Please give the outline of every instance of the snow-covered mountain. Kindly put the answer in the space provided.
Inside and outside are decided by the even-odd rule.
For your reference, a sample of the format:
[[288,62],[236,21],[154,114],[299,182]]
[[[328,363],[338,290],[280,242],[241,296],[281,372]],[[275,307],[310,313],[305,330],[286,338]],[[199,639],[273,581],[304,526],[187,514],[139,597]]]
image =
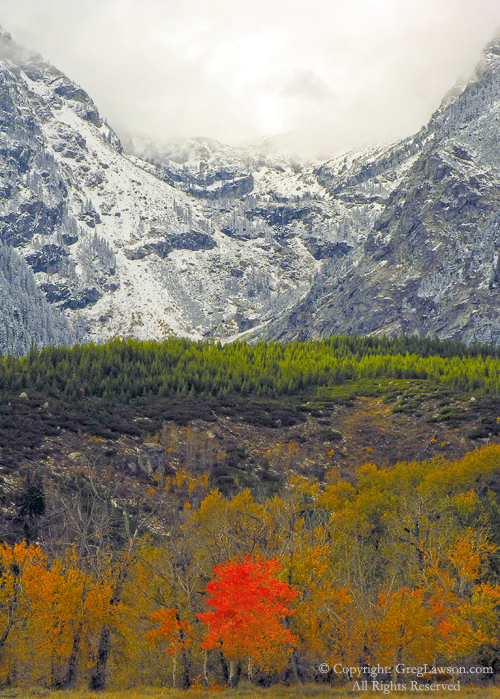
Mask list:
[[[205,138],[157,143],[135,137],[125,152],[116,134],[102,118],[88,94],[40,56],[15,44],[7,32],[0,33],[0,242],[26,261],[33,279],[33,308],[25,308],[23,317],[32,318],[42,306],[53,331],[32,338],[40,344],[85,339],[105,340],[116,335],[158,339],[174,334],[195,338],[307,338],[338,332],[431,333],[454,338],[500,341],[500,320],[498,312],[500,197],[500,156],[498,140],[500,113],[500,41],[489,46],[474,78],[462,93],[451,96],[418,135],[386,147],[365,149],[325,162],[308,163],[257,146],[235,149]],[[0,314],[0,350],[21,351],[14,342],[15,324],[7,326],[14,310]],[[0,291],[6,298],[10,283],[0,273]]]
[[357,202],[364,186],[387,187],[383,180],[400,171],[392,180],[386,197],[365,241],[344,260],[340,270],[327,265],[319,274],[307,298],[297,304],[289,315],[269,328],[267,336],[285,339],[323,336],[340,332],[363,334],[374,333],[391,335],[405,333],[428,334],[467,341],[500,342],[500,42],[498,38],[488,46],[474,76],[462,92],[450,94],[425,128],[416,137],[369,156],[349,156],[344,173],[336,163],[326,163],[314,172],[319,181],[335,199]]
[[326,192],[308,167],[280,157],[266,158],[235,150],[206,139],[156,146],[138,141],[135,154],[124,154],[118,137],[100,116],[89,95],[41,57],[16,45],[5,31],[0,38],[1,49],[0,74],[0,167],[2,194],[0,205],[0,237],[26,260],[48,302],[60,310],[81,337],[102,340],[118,335],[160,339],[175,333],[194,338],[230,338],[252,326],[267,322],[287,311],[308,292],[323,262],[309,251],[312,229],[318,237],[321,225],[327,230],[335,206],[327,201]]

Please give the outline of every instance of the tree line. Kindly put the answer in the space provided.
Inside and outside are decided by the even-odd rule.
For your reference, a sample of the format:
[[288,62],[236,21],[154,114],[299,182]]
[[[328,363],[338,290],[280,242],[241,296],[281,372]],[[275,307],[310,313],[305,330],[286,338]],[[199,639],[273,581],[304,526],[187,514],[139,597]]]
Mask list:
[[402,337],[396,339],[340,336],[318,341],[288,343],[270,342],[251,345],[241,341],[225,345],[174,338],[162,343],[116,339],[105,345],[76,345],[72,348],[54,347],[34,348],[22,358],[4,356],[0,361],[0,394],[5,400],[11,394],[28,389],[47,392],[52,396],[74,401],[90,396],[98,396],[107,400],[124,402],[149,396],[208,395],[223,397],[229,395],[253,395],[273,398],[310,391],[318,387],[333,386],[352,380],[383,378],[406,379],[423,379],[459,392],[496,395],[500,389],[500,349],[484,345],[468,346],[432,338]]

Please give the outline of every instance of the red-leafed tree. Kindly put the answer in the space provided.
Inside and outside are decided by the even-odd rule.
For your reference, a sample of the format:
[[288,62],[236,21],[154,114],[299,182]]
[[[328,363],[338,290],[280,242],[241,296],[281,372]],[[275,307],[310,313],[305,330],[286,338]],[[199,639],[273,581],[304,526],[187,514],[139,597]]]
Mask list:
[[295,612],[288,606],[299,591],[276,578],[281,568],[279,559],[253,559],[248,555],[241,560],[228,562],[215,567],[214,572],[215,577],[207,584],[207,591],[212,597],[206,601],[214,609],[197,616],[208,626],[207,637],[203,644],[204,649],[220,648],[224,656],[230,663],[229,685],[233,685],[235,664],[247,658],[249,679],[252,677],[253,661],[262,666],[271,666],[275,657],[290,652],[296,640],[289,630],[283,627],[282,621]]

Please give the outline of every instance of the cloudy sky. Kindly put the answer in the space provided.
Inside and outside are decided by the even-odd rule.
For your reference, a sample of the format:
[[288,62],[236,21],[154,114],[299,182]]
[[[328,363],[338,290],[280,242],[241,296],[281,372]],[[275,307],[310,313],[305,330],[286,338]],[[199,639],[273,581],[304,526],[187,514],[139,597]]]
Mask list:
[[18,41],[40,53],[88,91],[105,117],[123,134],[129,132],[161,139],[202,135],[232,144],[288,132],[290,141],[312,153],[335,153],[365,144],[390,141],[417,131],[437,108],[446,91],[472,74],[483,46],[500,30],[500,0],[0,0],[0,22]]

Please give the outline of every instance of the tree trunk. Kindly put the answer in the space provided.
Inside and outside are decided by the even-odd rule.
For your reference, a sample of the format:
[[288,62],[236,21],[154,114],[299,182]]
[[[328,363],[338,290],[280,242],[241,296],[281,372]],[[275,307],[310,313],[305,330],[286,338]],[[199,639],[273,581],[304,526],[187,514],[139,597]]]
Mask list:
[[15,586],[13,598],[9,600],[7,604],[8,610],[8,621],[7,625],[2,634],[0,638],[0,651],[2,650],[7,641],[9,635],[13,627],[16,622],[15,617],[15,613],[19,596],[21,590],[21,586],[19,580],[19,573],[16,574],[17,580]]
[[231,688],[235,685],[233,685],[234,680],[235,670],[235,661],[230,659],[229,664],[229,672],[228,687]]
[[74,635],[72,649],[68,664],[66,675],[63,685],[64,689],[71,689],[76,685],[77,677],[77,663],[83,624],[81,620]]
[[177,609],[176,615],[176,619],[180,626],[179,631],[179,636],[181,644],[181,654],[182,658],[183,670],[182,689],[187,689],[191,686],[190,673],[190,664],[188,654],[185,645],[184,641],[185,637],[184,630],[181,625],[180,615]]
[[[111,644],[111,630],[110,625],[106,624],[102,627],[99,642],[96,662],[90,677],[89,688],[94,691],[101,691],[105,689],[106,683],[106,673],[107,665]],[[119,573],[110,603],[110,608],[114,608],[120,603],[131,557],[131,550]]]
[[[297,662],[297,658],[296,654],[295,649],[292,649],[289,658],[290,664],[295,682],[298,684],[303,684],[302,680],[298,671]],[[290,629],[289,617],[285,617],[284,621],[284,625],[286,629]]]
[[204,652],[203,673],[203,684],[205,689],[208,689],[208,651],[206,648]]
[[108,625],[104,625],[101,630],[97,655],[96,663],[92,672],[89,683],[89,689],[93,691],[101,691],[105,689],[106,681],[106,670],[110,647],[110,628]]
[[241,673],[241,662],[237,663],[233,660],[230,660],[228,688],[237,688],[240,679]]
[[290,654],[290,664],[291,666],[294,679],[297,684],[303,684],[303,682],[298,671],[297,662],[297,658],[295,650],[291,650],[293,651]]
[[224,681],[227,684],[229,684],[229,675],[227,663],[222,652],[223,651],[219,651],[221,665]]

